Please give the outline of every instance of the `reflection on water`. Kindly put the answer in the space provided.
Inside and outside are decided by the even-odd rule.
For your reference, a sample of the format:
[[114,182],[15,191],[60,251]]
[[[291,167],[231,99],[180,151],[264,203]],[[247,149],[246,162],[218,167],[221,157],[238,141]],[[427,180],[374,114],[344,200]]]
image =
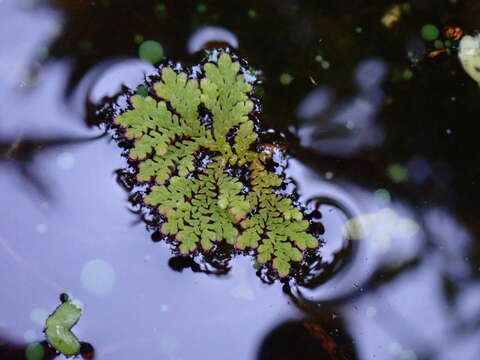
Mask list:
[[[479,24],[480,10],[475,2],[441,4],[431,1],[416,2],[395,28],[384,30],[379,20],[387,8],[380,0],[358,6],[342,0],[326,5],[320,2],[205,3],[206,9],[188,1],[164,2],[165,7],[127,3],[57,1],[50,8],[41,3],[4,0],[0,2],[0,29],[5,36],[0,46],[0,190],[2,194],[0,225],[0,278],[4,289],[0,301],[0,359],[22,359],[29,344],[44,340],[42,320],[57,304],[59,294],[66,291],[83,303],[84,315],[74,330],[79,338],[95,346],[95,359],[161,358],[166,359],[269,359],[273,358],[298,359],[477,359],[480,307],[478,222],[480,197],[476,187],[479,158],[474,127],[479,111],[478,86],[465,75],[454,56],[423,61],[426,49],[417,32],[426,21],[437,23],[456,22],[470,32]],[[126,192],[117,184],[115,171],[125,165],[117,149],[97,128],[89,128],[92,105],[116,93],[125,84],[134,88],[153,67],[136,59],[135,34],[161,41],[167,55],[178,61],[198,62],[198,56],[188,54],[189,38],[196,49],[206,42],[229,42],[263,74],[263,121],[283,134],[295,157],[289,160],[288,174],[297,182],[302,201],[317,209],[325,230],[321,261],[313,262],[309,278],[271,286],[258,280],[248,257],[235,257],[225,275],[213,276],[202,270],[205,261],[189,262],[172,256],[167,244],[152,242],[144,225],[129,211]],[[410,67],[412,56],[417,59],[412,80],[392,81],[392,74]],[[277,78],[287,72],[294,78],[290,85],[282,85]],[[315,59],[329,60],[328,68]],[[63,96],[74,88],[69,99]]]
[[331,89],[325,88],[319,88],[312,90],[300,104],[298,110],[299,117],[309,120],[298,129],[302,146],[311,147],[322,153],[330,153],[341,155],[355,153],[362,149],[374,147],[381,144],[385,137],[383,127],[375,123],[378,114],[381,110],[384,103],[385,97],[380,87],[387,71],[385,63],[377,59],[368,59],[358,64],[353,75],[356,84],[359,90],[353,99],[347,101],[343,100],[341,104],[335,104]]

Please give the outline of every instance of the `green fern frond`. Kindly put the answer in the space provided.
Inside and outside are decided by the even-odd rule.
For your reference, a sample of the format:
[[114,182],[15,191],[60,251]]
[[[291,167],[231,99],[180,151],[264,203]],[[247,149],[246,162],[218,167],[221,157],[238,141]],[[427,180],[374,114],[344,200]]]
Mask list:
[[[265,146],[259,146],[259,139],[252,117],[255,105],[251,99],[252,86],[245,80],[239,64],[227,52],[220,52],[218,59],[203,65],[204,76],[200,81],[186,72],[178,73],[170,67],[162,68],[160,80],[152,86],[159,100],[149,97],[131,96],[131,107],[115,118],[114,122],[122,131],[124,138],[133,142],[127,156],[138,163],[137,181],[150,184],[143,200],[145,204],[153,208],[165,217],[165,221],[161,226],[161,233],[176,238],[181,253],[185,254],[197,250],[208,250],[217,242],[223,241],[240,249],[256,249],[258,264],[270,263],[280,276],[286,276],[290,271],[292,263],[301,261],[305,249],[319,247],[318,239],[308,232],[309,224],[302,213],[289,198],[276,193],[276,189],[283,184],[282,177],[266,169],[274,150]],[[248,173],[241,179],[232,175],[241,170]],[[201,122],[199,113],[201,108],[207,111]]]

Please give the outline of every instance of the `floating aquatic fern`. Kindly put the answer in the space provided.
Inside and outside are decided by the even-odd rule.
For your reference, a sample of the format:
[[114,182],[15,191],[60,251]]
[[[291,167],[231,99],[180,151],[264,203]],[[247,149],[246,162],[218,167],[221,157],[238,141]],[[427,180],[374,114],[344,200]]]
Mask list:
[[72,332],[71,329],[78,321],[81,315],[81,309],[71,301],[65,301],[57,307],[53,313],[46,319],[45,328],[45,332],[47,340],[52,347],[59,352],[65,355],[70,356],[76,355],[80,353],[81,344],[77,338]]
[[[225,242],[239,249],[255,249],[258,263],[263,264],[270,263],[281,277],[289,273],[292,263],[302,261],[302,252],[308,248],[318,248],[319,240],[308,232],[309,223],[290,198],[280,194],[277,190],[284,183],[281,177],[267,167],[274,152],[261,145],[252,116],[255,106],[251,98],[252,86],[245,79],[238,62],[233,61],[229,53],[220,51],[218,56],[203,65],[201,80],[182,71],[177,71],[170,67],[163,67],[159,79],[152,86],[152,96],[133,95],[130,99],[131,107],[114,118],[114,125],[121,129],[120,136],[132,144],[127,156],[138,164],[137,182],[149,184],[143,202],[165,217],[165,221],[161,226],[161,233],[178,241],[181,253],[185,254],[198,250],[210,250],[215,242]],[[234,175],[237,169],[243,169],[247,175],[241,178]],[[197,160],[203,155],[202,161]]]

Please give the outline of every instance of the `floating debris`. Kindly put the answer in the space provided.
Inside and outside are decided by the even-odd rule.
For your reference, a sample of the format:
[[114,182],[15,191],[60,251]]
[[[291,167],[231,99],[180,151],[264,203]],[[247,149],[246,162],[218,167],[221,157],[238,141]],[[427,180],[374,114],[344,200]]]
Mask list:
[[387,28],[391,29],[392,28],[399,22],[403,12],[402,8],[399,4],[395,4],[388,9],[384,15],[381,20],[382,24]]
[[462,37],[464,33],[463,29],[461,27],[451,25],[453,26],[445,26],[442,31],[443,34],[445,38],[454,41],[459,41]]

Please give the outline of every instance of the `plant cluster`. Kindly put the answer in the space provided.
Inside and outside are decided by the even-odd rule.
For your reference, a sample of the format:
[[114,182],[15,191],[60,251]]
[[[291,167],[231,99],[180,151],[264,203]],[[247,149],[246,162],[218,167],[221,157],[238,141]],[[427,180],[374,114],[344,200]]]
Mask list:
[[[127,153],[130,162],[137,165],[136,181],[147,186],[142,202],[162,215],[161,234],[175,239],[182,255],[198,250],[207,251],[217,242],[226,242],[241,250],[254,249],[258,263],[271,265],[282,278],[290,273],[292,263],[301,261],[303,253],[307,248],[316,249],[319,245],[319,240],[309,232],[309,224],[302,211],[292,200],[279,191],[284,181],[281,175],[271,169],[272,155],[279,150],[262,144],[258,135],[258,128],[254,120],[255,104],[251,95],[253,88],[239,64],[227,51],[218,51],[202,66],[188,72],[173,66],[166,66],[162,68],[158,79],[152,85],[148,96],[134,95],[129,98],[129,107],[113,119],[114,126],[119,130],[120,140],[130,143]],[[238,176],[240,169],[245,176]]]

